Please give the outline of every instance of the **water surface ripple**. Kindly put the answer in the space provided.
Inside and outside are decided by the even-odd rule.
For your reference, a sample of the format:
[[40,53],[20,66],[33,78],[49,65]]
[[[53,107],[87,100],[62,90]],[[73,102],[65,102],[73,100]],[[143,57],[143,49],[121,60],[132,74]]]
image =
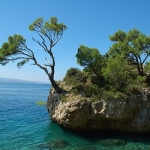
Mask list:
[[90,133],[83,134],[74,132],[63,128],[50,121],[49,116],[46,110],[46,106],[39,106],[35,103],[40,100],[46,101],[49,93],[50,84],[21,83],[14,83],[2,82],[0,85],[0,150],[53,150],[57,149],[66,150],[150,150],[150,135],[139,135],[125,134],[105,132],[95,133],[92,134]]

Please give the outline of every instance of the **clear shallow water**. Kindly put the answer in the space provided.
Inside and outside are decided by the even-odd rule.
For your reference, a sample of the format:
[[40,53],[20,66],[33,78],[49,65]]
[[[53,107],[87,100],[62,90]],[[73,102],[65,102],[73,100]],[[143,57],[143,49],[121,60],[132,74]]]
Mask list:
[[6,83],[2,82],[4,83],[0,83],[0,150],[53,150],[57,149],[66,150],[150,150],[150,135],[137,135],[113,133],[99,132],[101,133],[92,133],[94,134],[89,133],[83,134],[74,132],[63,128],[57,125],[50,120],[45,106],[39,106],[35,103],[40,100],[46,101],[48,96],[49,92],[50,85],[46,84],[41,84],[19,83]]

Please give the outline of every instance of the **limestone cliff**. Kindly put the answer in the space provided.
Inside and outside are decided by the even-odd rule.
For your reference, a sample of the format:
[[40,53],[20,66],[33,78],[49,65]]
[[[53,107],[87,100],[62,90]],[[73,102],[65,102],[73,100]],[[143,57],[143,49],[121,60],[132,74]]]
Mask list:
[[121,98],[109,100],[101,100],[96,102],[92,102],[89,100],[81,100],[78,98],[75,100],[67,102],[63,102],[62,103],[61,98],[63,94],[59,94],[55,93],[56,94],[51,94],[48,98],[47,107],[48,111],[50,114],[51,119],[55,122],[67,128],[79,131],[91,131],[110,130],[114,130],[128,132],[134,132],[141,133],[150,132],[150,102],[148,99],[144,100],[139,96],[132,95],[128,98]]

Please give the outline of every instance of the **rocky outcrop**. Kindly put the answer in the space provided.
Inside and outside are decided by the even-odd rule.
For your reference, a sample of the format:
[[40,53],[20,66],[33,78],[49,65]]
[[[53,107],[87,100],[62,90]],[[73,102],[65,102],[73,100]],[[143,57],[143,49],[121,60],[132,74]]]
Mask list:
[[59,94],[55,93],[56,94],[51,94],[48,98],[47,107],[48,111],[50,114],[51,119],[55,122],[67,128],[72,129],[78,131],[91,131],[110,130],[114,130],[126,132],[131,132],[142,133],[149,132],[150,134],[150,102],[148,99],[144,100],[139,96],[132,95],[128,98],[119,98],[108,100],[101,100],[96,102],[92,102],[88,99],[84,100],[77,99],[73,101],[65,102],[61,102],[61,98],[63,94]]

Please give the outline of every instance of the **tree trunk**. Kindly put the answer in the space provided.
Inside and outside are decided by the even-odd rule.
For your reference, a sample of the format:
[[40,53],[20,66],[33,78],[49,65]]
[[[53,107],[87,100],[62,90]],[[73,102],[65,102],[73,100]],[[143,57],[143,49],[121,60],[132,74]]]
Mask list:
[[144,71],[143,64],[141,64],[141,76],[144,76]]
[[54,89],[55,89],[56,93],[62,93],[62,90],[57,84],[53,78],[49,76],[49,78]]
[[138,72],[140,76],[143,76],[142,68],[140,68],[140,66],[139,62],[137,62],[137,66]]

